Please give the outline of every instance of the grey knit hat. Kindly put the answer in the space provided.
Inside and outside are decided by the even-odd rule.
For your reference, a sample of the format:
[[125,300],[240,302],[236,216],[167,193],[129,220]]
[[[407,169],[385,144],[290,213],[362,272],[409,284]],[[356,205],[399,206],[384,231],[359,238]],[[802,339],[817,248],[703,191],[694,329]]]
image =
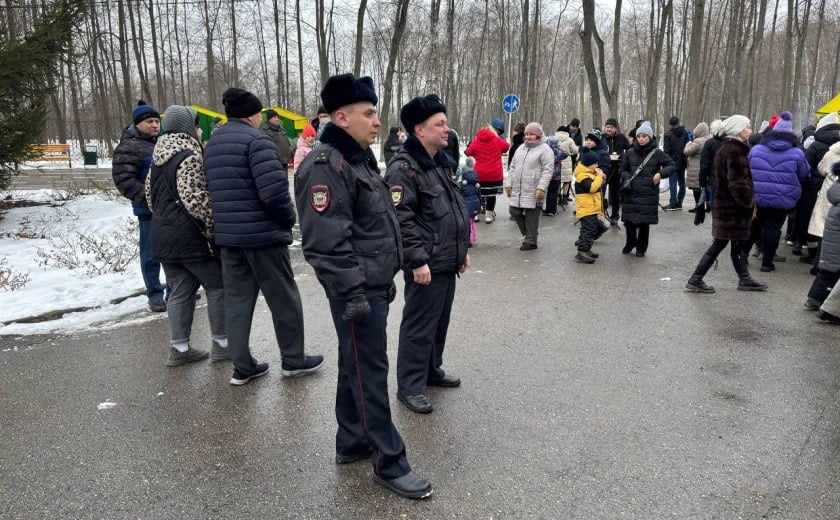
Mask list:
[[162,120],[162,128],[165,134],[180,133],[185,134],[197,139],[196,128],[196,112],[193,108],[179,105],[172,105],[165,110]]

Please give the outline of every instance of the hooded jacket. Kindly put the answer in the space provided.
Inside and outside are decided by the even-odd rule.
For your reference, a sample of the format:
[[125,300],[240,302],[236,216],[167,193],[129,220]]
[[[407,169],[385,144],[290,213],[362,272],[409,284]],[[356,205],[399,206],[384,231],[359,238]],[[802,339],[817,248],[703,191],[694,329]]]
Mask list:
[[824,155],[818,166],[818,172],[824,179],[813,210],[809,224],[808,233],[818,237],[823,237],[825,221],[831,205],[828,201],[827,196],[828,190],[838,181],[837,176],[833,174],[832,169],[835,164],[840,163],[840,141],[831,145],[828,152]]
[[112,167],[112,175],[114,183],[120,193],[131,201],[133,211],[136,216],[148,218],[151,214],[145,199],[145,183],[152,160],[152,153],[157,139],[140,133],[133,125],[124,129],[120,142],[113,152]]
[[313,146],[302,136],[298,137],[296,149],[294,157],[293,165],[294,169],[298,169],[304,158],[313,150]]
[[622,221],[637,224],[658,224],[659,202],[660,187],[652,180],[657,172],[663,178],[670,177],[674,172],[675,166],[673,160],[657,147],[657,142],[654,137],[647,145],[642,146],[639,141],[635,141],[632,147],[626,153],[620,169],[622,186],[630,179],[651,151],[654,153],[641,172],[632,180],[629,191],[622,191]]
[[831,272],[836,272],[840,271],[840,183],[834,183],[827,193],[827,200],[831,207],[825,221],[825,227],[819,260],[817,266],[820,269]]
[[427,265],[432,273],[456,273],[464,265],[469,245],[469,215],[459,186],[452,178],[452,170],[455,165],[451,157],[443,151],[438,151],[432,158],[414,135],[410,135],[389,164],[385,179],[389,186],[401,228],[404,255],[403,260],[403,270],[409,274],[415,268]]
[[601,191],[604,180],[595,170],[595,165],[585,166],[579,160],[574,170],[575,180],[575,217],[579,219],[591,215],[596,215],[603,212],[603,198]]
[[544,136],[532,143],[526,142],[519,148],[514,156],[508,177],[504,180],[504,186],[511,188],[512,194],[509,200],[509,206],[526,209],[533,209],[539,206],[536,197],[536,190],[547,190],[553,174],[555,157],[554,153],[545,141]]
[[794,208],[802,193],[801,184],[810,176],[810,170],[803,151],[797,145],[796,137],[791,132],[781,132],[771,131],[766,133],[760,142],[751,149],[748,156],[754,184],[755,194],[755,202],[757,207],[789,210]]
[[701,153],[707,141],[711,138],[708,124],[704,122],[700,122],[693,130],[694,140],[686,143],[684,149],[684,153],[687,162],[686,171],[686,184],[689,189],[701,189],[700,176],[700,171]]
[[468,156],[474,157],[476,161],[475,170],[480,183],[499,182],[503,180],[504,175],[501,154],[510,150],[510,144],[499,136],[494,132],[486,128],[482,128],[477,132],[476,137],[470,144],[464,153]]
[[840,141],[840,123],[830,123],[818,128],[814,134],[814,141],[807,149],[805,153],[808,163],[811,168],[812,176],[815,184],[822,182],[822,176],[819,175],[818,166],[823,157],[828,151],[831,145]]

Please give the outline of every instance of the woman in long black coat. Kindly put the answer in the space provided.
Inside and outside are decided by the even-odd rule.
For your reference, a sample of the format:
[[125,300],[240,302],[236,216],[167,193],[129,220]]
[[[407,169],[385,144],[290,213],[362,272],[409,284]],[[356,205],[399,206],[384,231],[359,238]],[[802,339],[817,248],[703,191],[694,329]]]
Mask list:
[[[620,170],[622,187],[629,181],[629,189],[622,189],[622,218],[626,231],[626,243],[621,252],[628,255],[635,248],[637,257],[644,257],[649,244],[649,235],[650,225],[658,224],[659,198],[659,183],[661,179],[671,176],[675,168],[673,160],[658,147],[650,123],[644,122],[636,131],[636,137],[631,148],[625,153]],[[652,154],[642,170],[634,176],[638,168],[650,154]]]
[[715,289],[704,282],[703,278],[727,244],[730,244],[730,255],[735,270],[739,277],[738,290],[762,291],[767,289],[767,285],[752,278],[749,272],[746,256],[751,222],[755,211],[754,186],[748,158],[749,148],[747,141],[752,132],[749,119],[741,115],[735,115],[726,119],[723,124],[726,135],[722,146],[715,156],[714,167],[715,201],[713,207],[713,243],[701,258],[700,262],[685,287],[691,292],[714,293]]

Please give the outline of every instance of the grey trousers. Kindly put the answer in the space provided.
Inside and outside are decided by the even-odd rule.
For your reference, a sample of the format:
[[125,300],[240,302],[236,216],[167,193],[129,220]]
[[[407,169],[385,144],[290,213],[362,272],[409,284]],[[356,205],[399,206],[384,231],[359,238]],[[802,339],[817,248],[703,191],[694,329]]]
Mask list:
[[196,303],[195,294],[201,284],[205,289],[208,308],[208,316],[212,339],[226,339],[224,294],[221,264],[217,258],[205,261],[180,263],[162,263],[170,293],[167,305],[171,344],[188,343],[190,338]]
[[541,212],[541,208],[521,208],[510,206],[509,212],[520,231],[525,237],[522,244],[530,244],[537,245],[539,222]]
[[304,362],[304,335],[303,314],[301,300],[292,269],[287,246],[274,246],[258,249],[249,249],[221,247],[222,268],[225,293],[226,321],[229,345],[234,365],[239,370],[248,373],[254,371],[256,362],[251,355],[249,341],[253,315],[257,298],[261,290],[271,312],[275,335],[283,361],[295,366],[302,366]]
[[840,283],[836,283],[826,299],[822,303],[820,310],[834,316],[840,317]]

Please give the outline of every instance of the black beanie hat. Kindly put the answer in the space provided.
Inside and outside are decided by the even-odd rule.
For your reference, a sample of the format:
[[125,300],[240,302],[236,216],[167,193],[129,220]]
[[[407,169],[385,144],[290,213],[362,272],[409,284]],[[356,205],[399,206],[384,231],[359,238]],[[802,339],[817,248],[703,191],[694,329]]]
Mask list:
[[229,88],[223,94],[222,102],[225,108],[225,114],[230,118],[243,118],[251,116],[260,112],[263,108],[260,100],[253,94],[245,90],[237,88]]
[[424,97],[415,97],[401,108],[400,115],[400,119],[406,131],[413,134],[415,126],[422,123],[437,113],[442,113],[446,114],[447,109],[436,94],[431,94]]
[[617,128],[619,126],[618,123],[617,119],[613,117],[609,117],[605,122],[605,126],[613,126]]
[[364,101],[368,101],[375,105],[379,102],[375,91],[372,79],[367,76],[356,79],[353,74],[348,73],[339,75],[331,76],[324,85],[320,94],[322,100],[325,113],[331,113],[340,107]]
[[329,114],[329,113],[324,106],[325,105],[319,105],[318,109],[317,110],[317,115],[324,114]]
[[598,155],[593,151],[587,149],[581,153],[579,159],[581,163],[585,166],[590,166],[598,162]]
[[156,109],[142,100],[139,100],[136,107],[132,110],[132,116],[133,124],[136,125],[145,120],[151,118],[160,119],[160,114]]
[[581,127],[580,126],[580,121],[578,118],[574,118],[570,121],[569,126]]
[[678,125],[679,125],[680,121],[678,117],[676,116],[671,116],[671,117],[669,120],[669,125],[673,126]]

